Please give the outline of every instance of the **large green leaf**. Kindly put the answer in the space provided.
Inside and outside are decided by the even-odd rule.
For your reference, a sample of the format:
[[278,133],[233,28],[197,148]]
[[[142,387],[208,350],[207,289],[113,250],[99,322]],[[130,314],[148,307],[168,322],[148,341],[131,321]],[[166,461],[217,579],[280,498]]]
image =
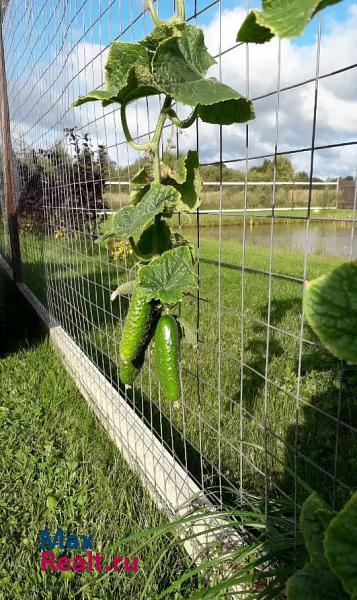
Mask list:
[[184,23],[180,24],[172,24],[162,23],[162,24],[154,28],[155,29],[140,42],[140,43],[151,51],[156,51],[159,44],[168,38],[175,36],[180,36],[183,30],[190,26]]
[[106,85],[107,89],[114,89],[118,92],[126,86],[128,82],[129,72],[133,67],[141,67],[141,73],[144,77],[145,72],[147,78],[146,83],[150,83],[152,78],[150,70],[150,58],[148,52],[142,45],[135,43],[117,41],[112,43],[105,68],[106,74]]
[[256,11],[251,11],[246,18],[241,27],[238,33],[237,38],[237,42],[252,42],[261,44],[270,41],[274,36],[270,29],[270,28],[262,26],[257,23]]
[[174,36],[164,40],[159,46],[154,58],[153,65],[155,79],[159,84],[166,85],[202,79],[206,74],[209,68],[216,63],[215,59],[208,53],[204,40],[204,35],[201,29],[193,26],[186,25],[180,36]]
[[[154,224],[150,226],[142,233],[137,245],[140,252],[143,256],[147,256],[156,252],[161,254],[166,251],[172,248],[171,230],[166,221],[160,220],[159,224],[156,227]],[[157,237],[157,247],[156,244],[156,235]]]
[[139,285],[147,296],[147,300],[158,300],[165,304],[173,305],[181,301],[183,294],[194,286],[195,282],[195,275],[193,269],[192,257],[190,249],[186,246],[180,246],[180,247],[167,251],[148,265],[141,268],[139,272]]
[[214,78],[205,79],[208,68],[215,63],[214,59],[210,56],[204,43],[204,37],[202,31],[196,27],[188,26],[182,31],[180,36],[171,37],[160,44],[153,60],[153,72],[155,83],[164,92],[182,104],[198,107],[198,113],[202,120],[209,123],[226,124],[231,124],[235,122],[244,122],[254,117],[254,112],[252,103],[230,87],[223,84]]
[[313,493],[306,500],[302,508],[300,520],[301,522],[301,528],[306,546],[310,557],[309,563],[301,570],[297,571],[289,580],[287,584],[287,594],[288,600],[315,600],[319,598],[329,600],[344,600],[346,597],[338,580],[332,572],[327,561],[324,550],[324,536],[327,529],[335,514],[317,494]]
[[74,104],[74,106],[78,106],[87,102],[98,100],[102,100],[104,107],[114,102],[127,103],[139,98],[159,93],[159,91],[154,84],[151,72],[151,58],[149,53],[145,47],[139,44],[119,41],[112,43],[109,53],[108,60],[106,66],[105,87],[105,91],[94,91],[85,96],[80,96]]
[[304,300],[304,308],[306,318],[311,327],[334,356],[343,359],[352,364],[357,364],[357,261],[341,265],[328,274],[308,283],[305,289]]
[[198,107],[198,113],[202,121],[212,124],[229,125],[236,123],[245,123],[255,118],[255,113],[253,103],[240,95],[239,93],[214,79],[204,80],[208,82],[210,87],[211,99],[215,97],[215,101],[205,105],[201,104]]
[[138,171],[135,175],[131,180],[129,188],[130,194],[130,200],[133,205],[135,205],[142,200],[143,197],[147,192],[150,186],[153,181],[152,164],[148,163]]
[[153,183],[148,191],[142,199],[140,203],[133,207],[129,206],[123,208],[114,215],[111,224],[112,229],[106,232],[102,239],[107,239],[111,237],[118,239],[126,239],[134,237],[142,232],[147,227],[154,217],[164,210],[165,206],[173,206],[177,204],[180,199],[179,193],[171,186],[165,186],[159,183]]
[[94,101],[102,101],[103,106],[106,106],[112,103],[117,101],[117,94],[113,91],[95,90],[90,92],[85,96],[79,96],[72,104],[73,107],[78,107],[86,103]]
[[304,569],[297,571],[288,581],[286,591],[288,600],[347,600],[348,596],[343,591],[337,579],[330,570],[319,570],[308,564]]
[[310,556],[310,562],[314,565],[322,569],[328,567],[328,564],[324,553],[323,542],[325,530],[336,513],[330,509],[322,499],[316,493],[312,493],[305,501],[301,511],[300,522],[305,544]]
[[190,151],[185,155],[180,157],[176,164],[176,168],[170,171],[169,175],[163,179],[163,183],[171,185],[179,191],[181,198],[177,206],[177,210],[188,212],[194,212],[200,205],[201,201],[200,196],[202,189],[203,182],[200,174],[198,153],[195,151]]
[[319,11],[330,5],[336,4],[342,0],[263,0],[263,11],[251,11],[243,23],[238,33],[237,42],[244,42],[263,43],[270,40],[275,35],[281,38],[289,38],[301,35],[311,18]]
[[348,593],[354,598],[357,596],[357,492],[355,492],[350,500],[329,525],[325,537],[325,550],[330,566],[342,583],[345,590]]

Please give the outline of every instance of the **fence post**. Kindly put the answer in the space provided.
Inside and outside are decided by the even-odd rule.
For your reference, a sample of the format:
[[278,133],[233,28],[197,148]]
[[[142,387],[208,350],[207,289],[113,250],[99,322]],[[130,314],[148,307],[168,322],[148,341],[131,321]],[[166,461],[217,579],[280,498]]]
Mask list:
[[340,201],[340,178],[337,179],[336,194],[336,209],[340,208],[339,207]]
[[0,111],[2,136],[3,162],[4,176],[6,188],[6,211],[8,223],[11,251],[13,275],[15,281],[19,282],[22,278],[21,251],[20,247],[18,223],[15,198],[15,191],[11,137],[6,74],[5,61],[2,30],[3,24],[3,7],[0,3]]

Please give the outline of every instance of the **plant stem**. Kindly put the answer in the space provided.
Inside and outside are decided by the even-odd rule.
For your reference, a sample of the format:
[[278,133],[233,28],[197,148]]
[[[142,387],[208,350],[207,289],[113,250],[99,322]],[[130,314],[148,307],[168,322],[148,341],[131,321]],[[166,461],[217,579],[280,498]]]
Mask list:
[[163,23],[164,22],[160,20],[157,13],[152,0],[147,0],[147,6],[155,25],[158,26],[162,25]]
[[163,23],[172,24],[185,22],[185,5],[184,0],[176,0],[177,7],[176,16],[171,19],[167,20],[166,22],[161,20],[158,16],[157,12],[154,6],[153,0],[147,0],[147,6],[155,25],[158,26],[165,24]]
[[141,253],[135,242],[134,238],[130,236],[129,241],[131,246],[134,253],[141,261],[146,262],[150,262],[154,256],[154,254],[145,255]]
[[154,150],[154,143],[148,142],[143,144],[135,142],[130,133],[126,117],[126,109],[127,105],[122,103],[121,108],[121,117],[122,125],[124,133],[126,140],[131,147],[135,150],[145,152]]
[[185,22],[186,18],[185,13],[185,4],[184,0],[176,0],[177,8],[177,17],[180,21]]
[[[166,96],[160,113],[158,121],[153,140],[154,149],[153,166],[153,170],[154,182],[160,183],[161,179],[160,154],[160,144],[163,130],[167,117],[167,111],[171,104],[172,100],[170,97]],[[161,219],[161,215],[157,215],[155,218],[154,245],[154,252],[158,255],[159,229]]]
[[189,128],[193,124],[197,117],[198,111],[197,107],[195,107],[195,108],[191,114],[187,119],[183,120],[179,119],[175,111],[172,109],[167,110],[167,115],[173,124],[177,126],[178,128],[183,129]]
[[155,182],[160,182],[161,178],[160,165],[160,144],[163,130],[167,116],[167,111],[171,105],[172,99],[168,96],[166,96],[160,113],[157,125],[153,139],[154,154],[153,165],[153,173]]

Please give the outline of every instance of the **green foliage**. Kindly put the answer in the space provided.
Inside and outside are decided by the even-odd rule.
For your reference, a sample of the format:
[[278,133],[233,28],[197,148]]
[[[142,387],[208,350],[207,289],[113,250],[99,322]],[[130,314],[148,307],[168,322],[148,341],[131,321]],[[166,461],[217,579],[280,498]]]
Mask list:
[[[58,355],[46,338],[40,335],[40,326],[34,314],[6,278],[0,275],[0,287],[6,298],[6,320],[10,326],[8,355],[1,354],[5,348],[1,346],[0,372],[1,390],[0,412],[1,496],[0,506],[1,538],[0,600],[51,600],[105,599],[110,598],[138,599],[146,586],[146,598],[154,598],[190,566],[191,562],[166,529],[161,536],[148,540],[142,551],[140,542],[118,543],[124,537],[136,535],[141,536],[148,526],[165,528],[166,521],[135,474],[101,425],[67,373]],[[94,549],[109,560],[120,553],[140,556],[140,568],[134,577],[118,576],[103,577],[103,573],[78,574],[70,580],[64,580],[60,574],[41,573],[40,530],[47,529],[53,534],[59,527],[72,534],[94,533]],[[163,551],[165,557],[157,569],[157,560]]]
[[[181,302],[184,295],[195,285],[194,261],[188,242],[170,229],[169,220],[175,212],[192,213],[199,208],[201,201],[202,180],[199,168],[198,152],[191,151],[175,160],[170,155],[167,164],[160,161],[160,143],[166,119],[181,128],[189,128],[198,116],[205,122],[224,125],[245,122],[255,117],[252,103],[237,92],[214,78],[206,78],[208,69],[216,63],[205,47],[203,32],[199,28],[185,23],[184,0],[177,0],[177,16],[165,22],[160,20],[152,2],[147,2],[156,28],[139,43],[112,42],[105,70],[105,88],[79,97],[74,106],[98,100],[105,106],[115,102],[120,104],[123,130],[128,143],[135,149],[147,152],[151,157],[143,164],[138,164],[138,170],[131,181],[129,190],[131,205],[121,209],[104,225],[101,240],[129,240],[133,251],[140,263],[150,263],[140,268],[121,342],[121,371],[124,382],[132,383],[142,362],[135,364],[142,349],[143,339],[149,337],[149,313],[155,300],[161,310]],[[152,141],[145,144],[136,143],[130,134],[126,116],[126,105],[140,98],[164,93],[164,100]],[[172,106],[174,102],[194,107],[192,115],[183,122],[178,118]],[[171,380],[179,378],[177,354]],[[179,387],[171,396],[179,397]],[[120,286],[112,298],[120,294]]]
[[323,536],[327,526],[335,514],[315,492],[308,497],[303,506],[301,513],[301,528],[304,538],[306,546],[310,556],[310,563],[317,565],[321,568],[327,568],[327,562],[324,555],[323,542]]
[[155,259],[148,265],[141,268],[139,272],[139,284],[148,301],[153,300],[158,300],[163,304],[174,305],[181,301],[183,293],[193,288],[195,284],[195,276],[192,269],[192,255],[188,245],[183,245],[163,253],[161,256]]
[[143,197],[139,203],[132,207],[125,207],[116,213],[111,222],[111,229],[105,233],[102,239],[116,238],[117,239],[128,239],[135,236],[141,232],[147,227],[154,217],[163,211],[165,207],[169,208],[178,203],[180,196],[178,192],[171,186],[165,186],[158,182],[152,184],[149,190]]
[[[105,184],[111,165],[105,146],[101,145],[94,151],[89,134],[79,135],[75,129],[64,129],[68,145],[56,143],[48,150],[42,149],[25,153],[24,157],[18,160],[18,167],[21,183],[18,212],[21,228],[33,232],[45,232],[45,213],[42,206],[47,206],[51,212],[50,227],[55,231],[66,232],[68,224],[60,207],[64,205],[73,207],[77,210],[81,209],[81,219],[75,219],[71,226],[72,230],[94,229],[98,220],[97,211],[106,207],[103,198]],[[63,185],[63,181],[69,181],[71,185]]]
[[339,3],[342,0],[262,0],[263,10],[259,11],[254,10],[249,13],[242,25],[237,36],[237,42],[243,42],[264,43],[270,41],[275,35],[281,38],[289,38],[301,35],[306,26],[314,15],[319,11],[331,5]]
[[139,256],[152,256],[157,252],[161,254],[166,251],[171,249],[173,245],[171,230],[168,224],[165,220],[160,220],[157,225],[152,225],[143,232],[137,244],[137,250],[139,250]]
[[357,589],[357,493],[351,499],[337,516],[315,492],[306,499],[301,512],[301,527],[304,539],[310,558],[308,564],[301,570],[296,572],[289,580],[287,584],[287,594],[288,600],[314,600],[319,597],[328,600],[343,600],[356,597]]
[[353,600],[357,598],[357,493],[356,491],[342,510],[331,522],[326,533],[324,545],[327,558],[332,569],[335,574],[341,581],[345,591],[350,594]]
[[284,156],[278,156],[275,161],[273,160],[265,159],[261,166],[253,167],[249,170],[249,179],[253,181],[273,181],[275,176],[276,181],[290,181],[294,180],[295,174],[294,168],[290,159]]
[[213,57],[209,54],[205,45],[203,32],[199,28],[182,22],[174,25],[162,23],[156,27],[152,33],[139,43],[113,42],[110,50],[107,64],[104,90],[95,90],[77,99],[73,106],[79,106],[87,102],[100,100],[104,107],[116,102],[125,106],[129,103],[140,98],[163,93],[172,100],[195,107],[198,114],[204,122],[226,125],[244,122],[254,118],[254,110],[251,102],[243,97],[233,89],[214,78],[205,78],[209,68],[215,64]]
[[206,49],[202,31],[195,27],[187,25],[179,36],[171,37],[161,43],[153,59],[153,74],[155,80],[164,92],[178,102],[188,105],[198,107],[198,113],[202,120],[211,123],[228,124],[247,121],[253,118],[254,114],[251,102],[245,99],[233,89],[221,83],[215,78],[204,79],[208,70],[215,62]]
[[200,205],[200,197],[202,189],[203,181],[200,173],[198,152],[190,151],[185,155],[180,157],[172,169],[167,170],[167,175],[164,179],[164,184],[173,186],[179,193],[181,197],[176,208],[181,211],[186,212],[195,212]]
[[357,270],[357,262],[343,264],[336,268],[329,274],[308,283],[305,289],[304,300],[304,309],[306,318],[311,327],[334,356],[343,359],[352,364],[357,364]]

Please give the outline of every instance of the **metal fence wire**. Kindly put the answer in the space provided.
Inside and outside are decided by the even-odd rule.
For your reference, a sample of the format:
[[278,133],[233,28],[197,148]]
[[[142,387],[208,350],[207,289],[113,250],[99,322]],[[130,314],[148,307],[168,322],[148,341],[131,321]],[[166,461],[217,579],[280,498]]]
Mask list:
[[[272,499],[285,498],[296,511],[311,487],[338,507],[356,484],[357,370],[333,358],[320,344],[304,320],[302,300],[304,282],[328,271],[334,264],[356,258],[356,191],[349,209],[339,210],[338,178],[351,174],[354,191],[357,162],[356,80],[357,50],[345,21],[331,23],[327,15],[315,20],[300,42],[273,42],[267,47],[236,44],[235,36],[249,3],[230,0],[187,0],[188,20],[203,27],[209,51],[217,58],[216,75],[255,101],[257,119],[251,123],[228,128],[198,123],[187,133],[167,126],[162,150],[178,156],[189,149],[199,149],[205,184],[201,209],[189,219],[177,219],[177,230],[185,233],[197,248],[198,290],[182,302],[181,313],[196,331],[196,347],[183,343],[181,365],[182,401],[171,405],[161,393],[150,352],[133,391],[122,389],[118,368],[118,344],[130,297],[111,302],[110,296],[119,283],[128,282],[134,259],[125,245],[99,246],[96,242],[102,220],[128,202],[128,182],[143,157],[127,147],[117,109],[96,103],[73,109],[70,104],[79,95],[101,86],[108,49],[113,40],[136,41],[152,29],[152,21],[141,0],[10,0],[4,17],[3,28],[17,207],[24,283],[122,397],[154,436],[163,452],[169,452],[200,489],[220,503],[232,489],[240,505],[255,506],[260,498],[268,516]],[[146,140],[156,120],[157,102],[150,99],[130,105],[129,124],[139,140]],[[3,224],[0,230],[0,252],[10,262],[6,215],[6,195],[2,176],[0,189]],[[169,16],[175,5],[162,0],[157,4],[161,16]],[[103,415],[110,419],[116,400],[107,395]],[[88,371],[76,375],[83,380],[92,376]],[[356,12],[356,4],[348,3],[348,10]]]

